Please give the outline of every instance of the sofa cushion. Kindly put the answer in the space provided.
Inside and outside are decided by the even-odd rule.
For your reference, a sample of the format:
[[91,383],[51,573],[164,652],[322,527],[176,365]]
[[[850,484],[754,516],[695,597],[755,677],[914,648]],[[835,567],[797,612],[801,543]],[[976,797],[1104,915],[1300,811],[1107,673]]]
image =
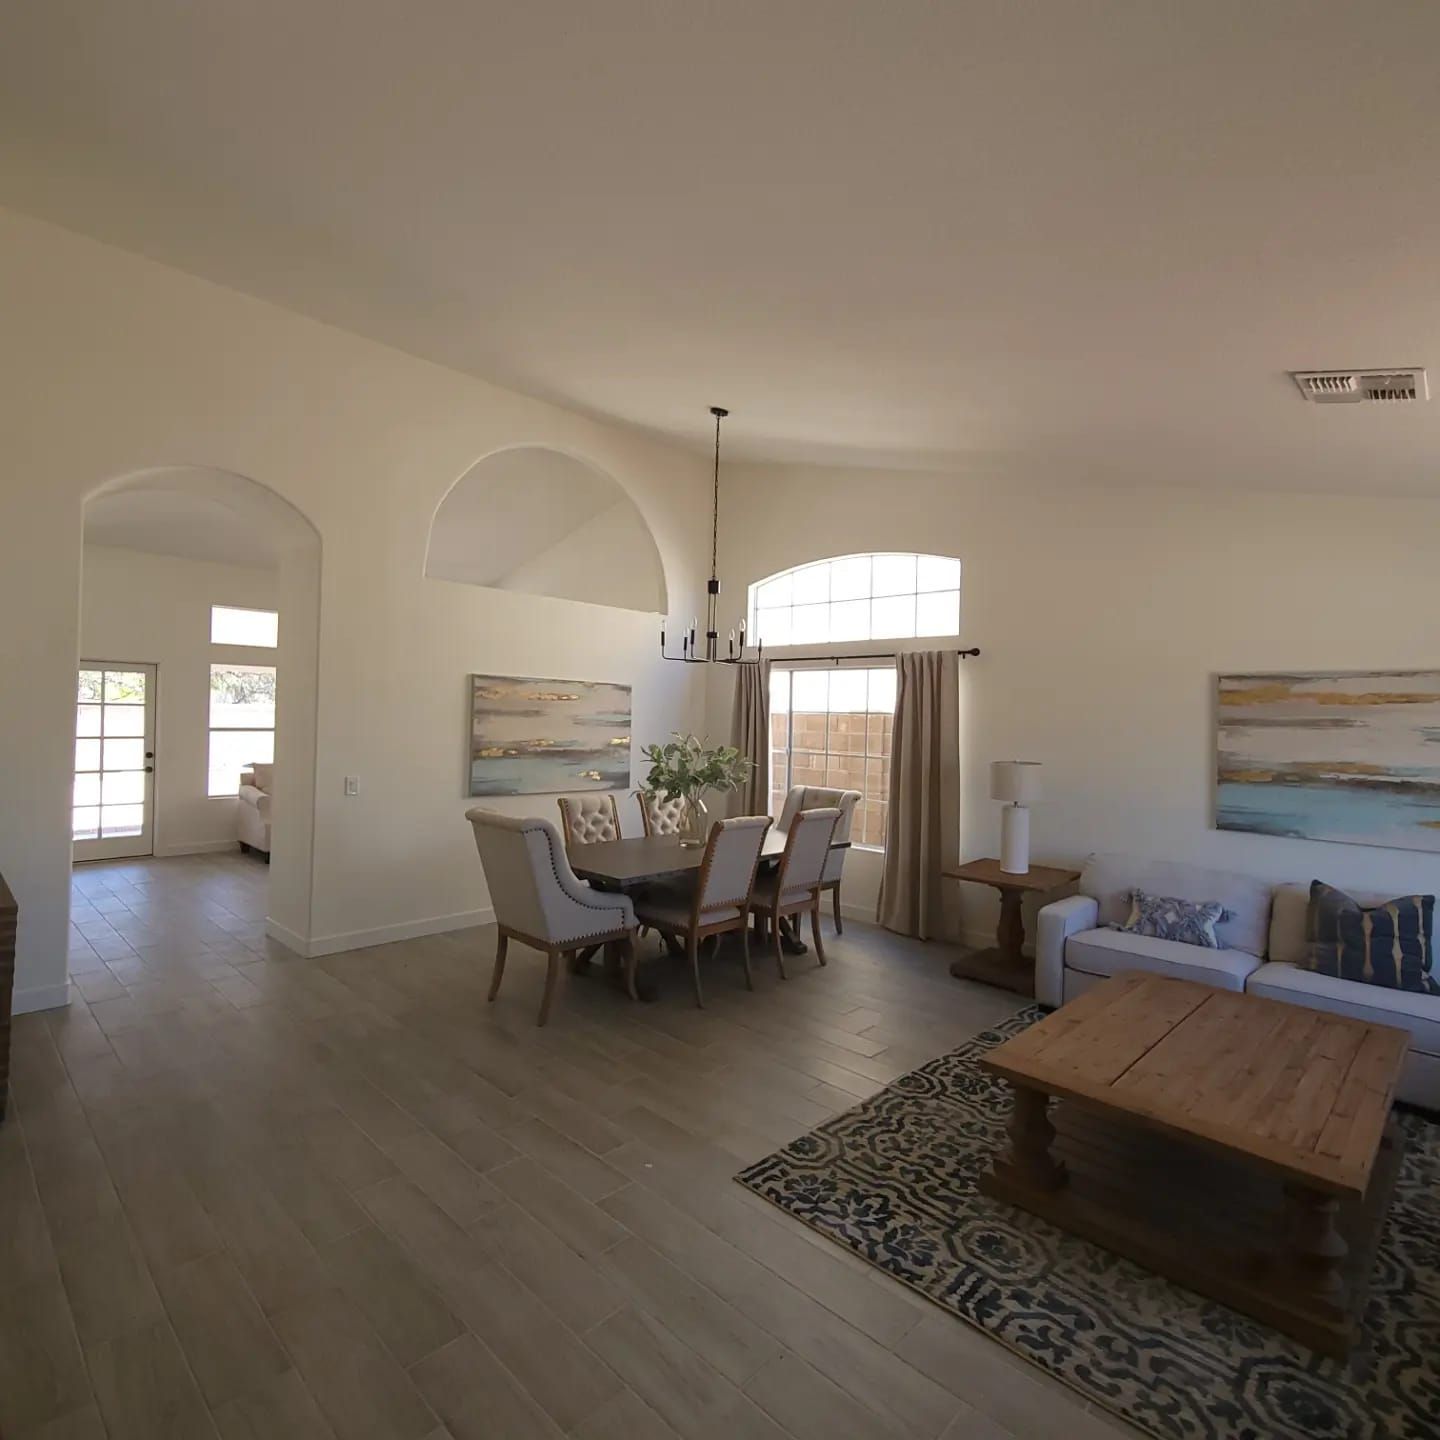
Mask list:
[[1138,888],[1132,892],[1131,911],[1125,922],[1112,928],[1138,935],[1169,940],[1211,949],[1223,948],[1219,943],[1215,928],[1228,913],[1222,905],[1214,902],[1196,902],[1175,897],[1150,895]]
[[257,762],[248,767],[254,775],[254,783],[257,788],[267,793],[272,792],[273,763]]
[[1256,970],[1247,984],[1249,993],[1410,1031],[1414,1047],[1431,1054],[1440,1055],[1440,996],[1425,995],[1350,981],[1306,970],[1292,964],[1271,962]]
[[1215,950],[1108,929],[1096,929],[1071,935],[1065,942],[1065,967],[1093,975],[1106,976],[1136,970],[1189,980],[1227,990],[1244,991],[1248,978],[1261,963],[1248,952],[1232,949]]
[[1152,895],[1172,896],[1195,902],[1217,902],[1231,914],[1215,927],[1220,946],[1264,957],[1270,921],[1271,883],[1256,877],[1179,863],[1156,861],[1124,854],[1095,853],[1087,860],[1078,889],[1098,901],[1100,924],[1123,923],[1129,915],[1131,891],[1138,888]]

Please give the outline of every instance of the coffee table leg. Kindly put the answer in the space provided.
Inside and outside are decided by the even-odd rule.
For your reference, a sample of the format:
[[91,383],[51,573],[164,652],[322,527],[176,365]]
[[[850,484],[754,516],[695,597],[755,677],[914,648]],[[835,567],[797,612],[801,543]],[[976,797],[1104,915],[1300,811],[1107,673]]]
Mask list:
[[1283,1270],[1287,1281],[1300,1298],[1312,1303],[1318,1301],[1337,1310],[1344,1310],[1347,1298],[1344,1268],[1349,1249],[1337,1225],[1339,1203],[1336,1196],[1298,1186],[1285,1186],[1285,1203],[1281,1216]]
[[1048,1117],[1048,1096],[1042,1091],[1012,1084],[1014,1104],[1008,1128],[1009,1147],[1005,1155],[996,1162],[996,1172],[1012,1184],[1047,1192],[1060,1188],[1066,1180],[1065,1166],[1050,1153],[1056,1132]]

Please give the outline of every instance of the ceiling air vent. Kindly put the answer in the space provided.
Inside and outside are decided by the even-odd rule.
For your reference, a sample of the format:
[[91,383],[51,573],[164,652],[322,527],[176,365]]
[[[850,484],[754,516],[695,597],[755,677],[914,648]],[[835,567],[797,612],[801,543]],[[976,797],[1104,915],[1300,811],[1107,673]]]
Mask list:
[[1292,372],[1292,376],[1302,394],[1307,400],[1323,404],[1393,403],[1429,399],[1426,371],[1422,368],[1369,371],[1352,370],[1346,371]]

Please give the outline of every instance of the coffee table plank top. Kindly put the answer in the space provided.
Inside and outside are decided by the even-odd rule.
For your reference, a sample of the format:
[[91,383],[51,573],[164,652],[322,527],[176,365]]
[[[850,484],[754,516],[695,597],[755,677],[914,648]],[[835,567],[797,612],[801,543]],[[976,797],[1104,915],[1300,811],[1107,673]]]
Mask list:
[[1402,1031],[1267,999],[1139,972],[1115,976],[990,1053],[982,1063],[988,1070],[1014,1083],[1086,1103],[1145,1125],[1248,1157],[1285,1178],[1339,1194],[1365,1193],[1410,1037]]

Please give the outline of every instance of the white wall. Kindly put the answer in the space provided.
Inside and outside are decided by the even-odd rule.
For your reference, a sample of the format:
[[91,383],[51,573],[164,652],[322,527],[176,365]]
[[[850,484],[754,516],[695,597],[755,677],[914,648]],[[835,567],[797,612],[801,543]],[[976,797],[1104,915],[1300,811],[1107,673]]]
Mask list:
[[[984,652],[962,662],[962,857],[998,854],[999,807],[988,798],[988,761],[1015,756],[1044,763],[1045,800],[1032,811],[1033,852],[1038,861],[1079,862],[1094,848],[1133,851],[1304,881],[1314,877],[1373,890],[1440,890],[1440,857],[1418,853],[1214,831],[1212,677],[1225,671],[1440,667],[1440,501],[1248,494],[1220,487],[1213,491],[1056,486],[1021,490],[993,478],[749,466],[728,473],[720,549],[732,609],[752,581],[803,561],[869,550],[915,550],[959,556],[963,563],[961,641]],[[879,857],[856,852],[847,860],[847,905],[873,907]],[[967,932],[978,939],[994,922],[991,892],[964,887]],[[707,718],[712,735],[728,735],[731,677],[720,675],[710,689]]]
[[235,798],[207,796],[209,672],[212,661],[278,666],[278,650],[210,645],[210,606],[227,605],[257,609],[276,609],[277,572],[194,560],[136,550],[86,544],[83,559],[80,650],[82,659],[149,662],[157,665],[156,764],[154,799],[154,851],[161,856],[235,847]]
[[[686,668],[657,660],[655,619],[441,582],[422,575],[430,520],[447,489],[481,457],[516,444],[549,445],[595,464],[629,491],[653,532],[673,596],[703,591],[708,475],[704,458],[506,391],[28,218],[2,211],[0,217],[0,613],[12,617],[0,638],[5,674],[24,677],[0,707],[0,867],[21,902],[17,999],[21,1007],[62,1002],[65,983],[73,669],[78,653],[82,502],[107,479],[156,465],[204,465],[252,478],[300,510],[321,536],[313,869],[303,940],[321,949],[421,932],[485,915],[487,897],[464,813],[465,677],[472,670],[610,679],[635,687],[636,746],[695,722],[699,684]],[[550,814],[553,798],[508,802]],[[360,776],[360,795],[343,796],[344,775]]]
[[658,638],[657,589],[653,545],[633,504],[625,500],[589,518],[562,539],[516,566],[496,582],[499,589],[583,600],[591,604],[651,612],[650,629]]

